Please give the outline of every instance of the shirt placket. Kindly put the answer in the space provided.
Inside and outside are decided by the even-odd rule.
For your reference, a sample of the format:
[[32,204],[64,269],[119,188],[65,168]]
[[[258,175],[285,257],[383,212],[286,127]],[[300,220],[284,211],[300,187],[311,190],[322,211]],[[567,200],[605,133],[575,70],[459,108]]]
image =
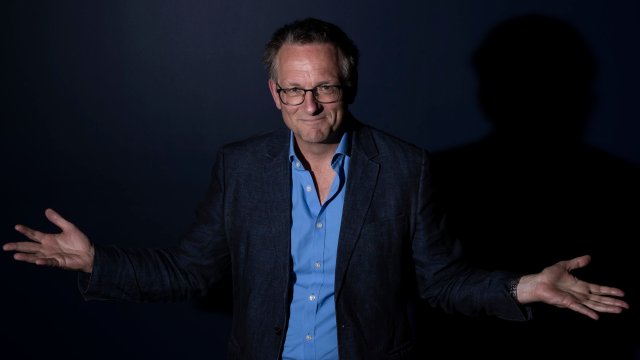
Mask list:
[[311,261],[308,265],[311,270],[311,283],[305,295],[306,299],[306,303],[304,307],[305,340],[304,345],[304,351],[305,359],[315,359],[316,329],[315,325],[317,321],[317,301],[318,295],[322,282],[322,271],[321,273],[323,259],[322,255],[324,251],[324,241],[326,232],[325,227],[325,222],[326,218],[324,208],[320,205],[310,173],[305,171],[303,177],[303,184],[306,204],[314,220],[310,238]]

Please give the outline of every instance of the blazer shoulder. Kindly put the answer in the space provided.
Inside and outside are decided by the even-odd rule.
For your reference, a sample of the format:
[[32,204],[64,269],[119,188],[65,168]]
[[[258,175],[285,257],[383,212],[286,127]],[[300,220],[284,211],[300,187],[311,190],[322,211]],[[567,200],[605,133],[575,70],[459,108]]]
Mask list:
[[424,161],[430,157],[429,152],[423,148],[388,132],[368,125],[363,125],[355,131],[357,133],[355,141],[368,153],[377,152],[377,156],[384,158],[392,158],[396,159],[400,157],[406,160],[413,159]]
[[274,157],[275,156],[283,151],[288,151],[290,133],[288,129],[278,129],[253,135],[244,139],[224,144],[219,151],[226,157],[240,156],[246,158],[244,159],[260,156],[261,157],[265,155]]

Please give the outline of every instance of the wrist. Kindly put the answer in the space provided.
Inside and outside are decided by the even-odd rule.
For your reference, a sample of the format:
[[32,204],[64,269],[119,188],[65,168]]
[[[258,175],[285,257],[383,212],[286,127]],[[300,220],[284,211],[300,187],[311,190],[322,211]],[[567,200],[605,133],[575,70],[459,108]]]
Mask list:
[[91,245],[88,252],[88,256],[87,265],[81,269],[83,272],[88,273],[92,273],[95,255],[95,250],[93,245]]
[[521,303],[518,299],[518,288],[521,278],[522,277],[517,277],[510,280],[509,279],[508,286],[508,291],[512,299],[519,304]]

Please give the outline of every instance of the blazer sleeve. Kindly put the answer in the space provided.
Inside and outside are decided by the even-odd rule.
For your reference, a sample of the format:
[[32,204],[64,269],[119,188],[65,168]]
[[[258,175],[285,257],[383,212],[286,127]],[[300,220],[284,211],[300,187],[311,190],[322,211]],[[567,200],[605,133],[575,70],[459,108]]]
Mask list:
[[196,294],[204,294],[212,283],[226,275],[230,270],[230,252],[225,232],[224,209],[223,205],[225,181],[224,160],[224,150],[218,153],[213,169],[210,183],[206,196],[198,208],[196,220],[176,247],[168,248],[124,248],[96,245],[93,273],[80,275],[79,280],[80,291],[85,299],[113,299],[142,302],[182,300]]
[[519,305],[509,293],[509,282],[519,275],[504,271],[489,271],[473,268],[464,262],[462,249],[459,241],[453,237],[447,227],[446,215],[439,205],[433,183],[428,153],[424,151],[422,160],[418,196],[414,220],[415,225],[412,244],[413,256],[420,295],[431,305],[440,308],[449,313],[458,313],[472,316],[477,315],[488,315],[510,320],[528,320],[532,315],[529,307]]

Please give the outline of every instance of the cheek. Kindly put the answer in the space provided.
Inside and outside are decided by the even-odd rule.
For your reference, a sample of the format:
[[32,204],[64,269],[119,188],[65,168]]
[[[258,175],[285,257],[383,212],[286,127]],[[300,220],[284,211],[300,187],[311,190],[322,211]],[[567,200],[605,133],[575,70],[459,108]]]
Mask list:
[[297,109],[282,105],[284,106],[281,107],[281,111],[283,115],[283,117],[290,118],[296,113],[296,110]]
[[286,106],[282,106],[281,111],[284,122],[289,125],[293,123],[293,116],[295,112],[295,110],[287,109],[287,107]]
[[337,126],[343,121],[344,113],[341,108],[330,109],[333,124],[335,125],[333,126]]

